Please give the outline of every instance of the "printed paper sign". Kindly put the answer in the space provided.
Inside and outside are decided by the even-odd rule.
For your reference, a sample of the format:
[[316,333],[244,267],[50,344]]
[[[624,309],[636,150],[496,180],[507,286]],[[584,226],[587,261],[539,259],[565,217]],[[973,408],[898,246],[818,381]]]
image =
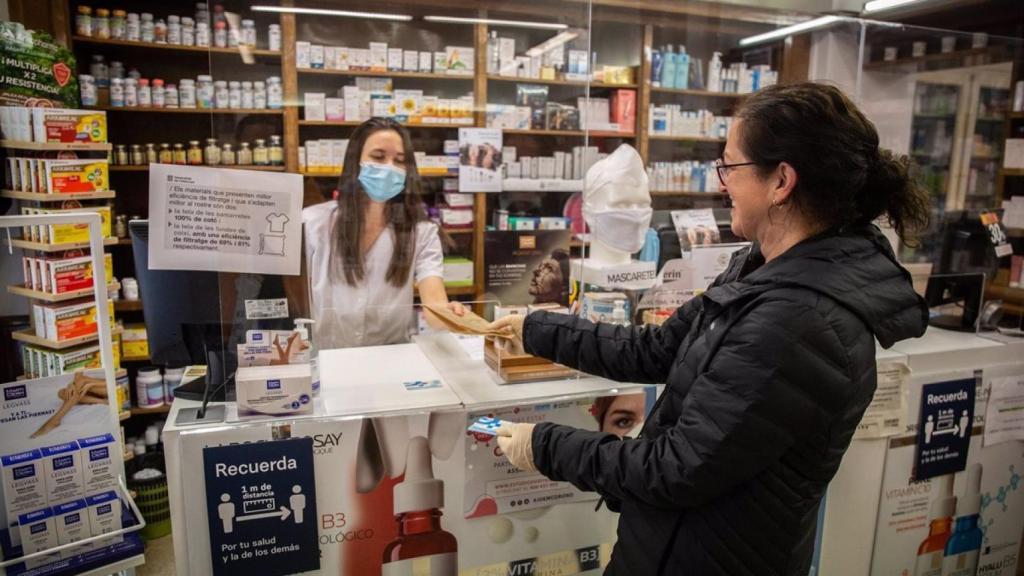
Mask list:
[[459,128],[459,137],[460,163],[459,170],[459,192],[498,192],[502,191],[501,169],[502,165],[502,146],[503,138],[501,129],[476,128]]
[[214,575],[223,576],[248,573],[270,576],[299,573],[321,568],[317,530],[318,515],[313,463],[313,438],[298,438],[285,440],[205,448],[203,452],[211,561]]
[[883,362],[878,364],[877,373],[877,387],[873,398],[855,432],[854,438],[859,439],[887,437],[902,433],[905,427],[907,386],[909,375],[909,369],[905,363]]
[[287,275],[300,274],[302,179],[301,175],[271,173],[241,170],[155,164],[150,167],[150,226],[149,263],[153,269],[192,270]]
[[976,380],[972,378],[924,385],[922,392],[918,431],[918,441],[915,480],[922,480],[963,470],[966,465],[973,419]]
[[693,268],[694,290],[706,290],[715,280],[719,275],[727,269],[733,253],[748,246],[748,243],[732,243],[728,244],[721,244],[701,246],[693,246],[691,257]]
[[986,412],[984,436],[984,443],[986,447],[1002,442],[1013,440],[1024,440],[1024,374],[1010,377],[995,378],[991,379],[991,387]]
[[721,242],[721,235],[712,210],[708,209],[681,210],[671,211],[671,216],[680,241],[681,252],[685,255],[695,246],[705,246]]
[[246,319],[251,320],[289,318],[287,298],[281,298],[279,299],[271,299],[245,300],[245,305]]

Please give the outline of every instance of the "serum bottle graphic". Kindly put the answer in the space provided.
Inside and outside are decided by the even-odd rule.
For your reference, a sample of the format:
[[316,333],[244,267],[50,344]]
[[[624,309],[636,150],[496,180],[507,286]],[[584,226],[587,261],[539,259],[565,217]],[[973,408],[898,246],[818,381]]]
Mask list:
[[964,496],[958,500],[954,530],[947,543],[943,561],[942,576],[976,576],[978,560],[983,538],[983,534],[979,526],[981,501],[980,493],[982,469],[981,464],[973,464],[967,469]]
[[926,539],[922,541],[919,547],[915,563],[914,576],[941,576],[946,545],[952,533],[953,517],[957,500],[953,493],[953,473],[933,479],[932,484],[935,488],[938,497],[931,505],[929,516],[930,520],[929,533]]
[[404,481],[394,486],[394,510],[399,531],[398,536],[385,547],[381,576],[411,576],[415,574],[429,574],[433,576],[457,576],[457,540],[453,535],[443,530],[440,521],[444,504],[444,482],[433,477],[431,455],[427,439],[418,435],[409,441]]

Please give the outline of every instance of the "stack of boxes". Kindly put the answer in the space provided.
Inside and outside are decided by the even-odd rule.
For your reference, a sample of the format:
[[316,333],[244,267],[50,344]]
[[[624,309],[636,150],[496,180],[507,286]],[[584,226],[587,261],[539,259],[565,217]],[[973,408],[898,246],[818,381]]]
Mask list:
[[296,65],[299,70],[326,70],[349,71],[427,73],[451,75],[470,76],[474,75],[474,51],[472,47],[446,46],[444,51],[428,52],[389,47],[388,43],[370,42],[368,48],[360,48],[340,46],[327,46],[300,41],[296,45]]
[[523,130],[529,129],[544,130],[564,130],[571,131],[583,129],[634,134],[636,125],[636,94],[634,90],[621,89],[613,91],[610,98],[578,98],[576,107],[548,101],[549,86],[518,84],[516,105],[488,104],[486,108],[486,126],[492,128]]
[[681,106],[677,104],[672,104],[661,106],[651,104],[649,111],[649,133],[653,136],[663,136],[715,138],[725,139],[733,120],[732,116],[716,116],[710,110],[683,111]]
[[389,117],[405,124],[452,125],[473,125],[473,95],[469,94],[453,99],[424,94],[422,90],[395,90],[390,78],[368,78],[358,77],[354,85],[341,88],[336,97],[329,97],[324,93],[304,93],[304,117],[307,121],[360,122],[373,117]]

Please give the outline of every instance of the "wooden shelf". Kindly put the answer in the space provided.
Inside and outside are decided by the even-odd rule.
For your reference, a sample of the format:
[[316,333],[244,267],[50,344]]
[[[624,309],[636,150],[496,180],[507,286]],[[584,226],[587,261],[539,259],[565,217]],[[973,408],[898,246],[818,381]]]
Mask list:
[[[11,247],[29,250],[34,250],[44,252],[56,252],[77,249],[89,249],[90,245],[89,242],[57,244],[51,244],[36,242],[20,239],[11,239],[10,242]],[[104,238],[104,246],[114,245],[118,242],[116,238]]]
[[1020,111],[1022,112],[1010,112],[1009,114],[1009,118],[1014,119],[1024,119],[1024,111]]
[[134,459],[134,452],[130,451],[125,451],[123,455],[123,458],[125,462],[126,462],[130,461]]
[[129,362],[133,363],[142,362],[149,362],[151,358],[147,355],[148,356],[122,356],[121,361],[124,362]]
[[171,406],[166,403],[160,406],[152,408],[136,407],[130,407],[130,413],[132,416],[153,414],[165,414],[170,412]]
[[60,202],[70,200],[87,200],[108,199],[115,198],[116,192],[111,190],[97,192],[79,193],[53,193],[55,194],[25,192],[10,190],[1,190],[0,197],[26,201],[45,202]]
[[448,228],[442,226],[441,229],[450,235],[466,235],[474,233],[475,229],[471,227],[467,228]]
[[881,60],[863,63],[863,70],[877,70],[889,68],[903,67],[909,64],[922,63],[930,61],[943,60],[950,60],[988,53],[995,53],[994,47],[985,47],[951,52],[947,53],[939,53],[927,54],[921,57],[902,58],[890,61]]
[[115,311],[125,312],[134,311],[139,311],[143,310],[143,302],[140,300],[114,300],[114,307]]
[[[355,127],[364,123],[364,121],[338,121],[298,120],[298,126],[322,126],[345,127]],[[402,123],[404,127],[411,130],[420,129],[446,129],[469,128],[475,127],[474,123],[464,124],[414,124]]]
[[119,413],[119,421],[124,421],[131,417],[131,413],[128,411],[124,411]]
[[986,286],[986,296],[990,299],[1000,299],[1018,303],[1024,303],[1024,288],[1006,286],[1005,285],[990,284]]
[[450,296],[471,296],[476,294],[476,290],[475,286],[470,286],[448,287],[446,285],[445,289],[446,293]]
[[1003,176],[1020,177],[1024,177],[1024,168],[1018,168],[1012,169],[1008,168],[1004,168],[1000,170],[1000,171]]
[[[245,166],[239,165],[193,165],[193,167],[219,168],[224,169],[241,169],[255,171],[262,171],[283,172],[286,170],[285,166],[277,166],[249,165]],[[149,165],[120,165],[118,166],[110,166],[111,172],[149,172]]]
[[[199,46],[190,46],[170,44],[161,44],[137,41],[102,39],[76,35],[71,38],[75,43],[85,43],[99,45],[161,50],[180,52],[188,52],[204,54],[215,54],[242,55],[243,50],[239,48],[227,48]],[[282,54],[280,51],[274,51],[258,49],[246,49],[245,51],[255,56],[280,58]]]
[[692,89],[679,89],[673,88],[651,87],[650,92],[658,94],[669,94],[689,96],[715,98],[742,99],[752,95],[749,93],[737,93],[715,92],[706,90]]
[[686,142],[715,143],[725,143],[726,139],[722,138],[695,136],[682,136],[660,135],[652,135],[648,137],[650,141],[663,141]]
[[[91,297],[94,293],[92,288],[58,294],[54,294],[30,289],[22,286],[11,285],[7,287],[7,292],[11,294],[28,298],[35,300],[50,302],[61,302],[86,297]],[[120,287],[118,283],[114,283],[108,286],[108,293],[112,292]]]
[[466,75],[454,75],[420,72],[394,71],[367,71],[297,68],[296,70],[299,75],[319,75],[336,76],[359,77],[380,77],[425,79],[440,80],[454,80],[473,81],[476,76],[472,74]]
[[557,130],[523,129],[502,129],[504,135],[554,136],[577,137],[582,137],[587,136],[595,138],[613,138],[632,139],[636,137],[636,133],[630,132],[585,131],[581,130]]
[[110,151],[113,146],[109,143],[46,143],[28,142],[9,140],[0,140],[0,147],[4,148],[37,151]]
[[[29,344],[50,349],[59,350],[65,349],[93,342],[98,341],[99,337],[98,333],[89,336],[85,336],[60,342],[56,342],[51,340],[35,336],[34,333],[27,331],[16,331],[11,333],[11,337],[15,340]],[[119,328],[112,329],[112,335],[120,334],[122,330]]]
[[525,78],[494,75],[486,75],[487,80],[493,81],[514,83],[533,84],[565,86],[587,87],[589,83],[590,88],[611,89],[636,89],[638,84],[634,83],[621,84],[592,81],[590,82],[578,80],[558,79]]
[[285,113],[283,109],[227,109],[205,108],[169,108],[135,107],[93,106],[85,109],[113,112],[151,113],[164,114],[215,114],[238,115],[274,115],[281,116]]

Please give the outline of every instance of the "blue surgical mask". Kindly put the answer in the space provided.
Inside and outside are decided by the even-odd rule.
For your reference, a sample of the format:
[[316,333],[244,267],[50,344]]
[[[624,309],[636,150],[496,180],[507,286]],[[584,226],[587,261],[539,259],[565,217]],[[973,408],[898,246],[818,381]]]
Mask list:
[[376,202],[386,202],[401,193],[405,189],[406,174],[405,170],[390,165],[367,162],[362,162],[358,180],[369,197]]

